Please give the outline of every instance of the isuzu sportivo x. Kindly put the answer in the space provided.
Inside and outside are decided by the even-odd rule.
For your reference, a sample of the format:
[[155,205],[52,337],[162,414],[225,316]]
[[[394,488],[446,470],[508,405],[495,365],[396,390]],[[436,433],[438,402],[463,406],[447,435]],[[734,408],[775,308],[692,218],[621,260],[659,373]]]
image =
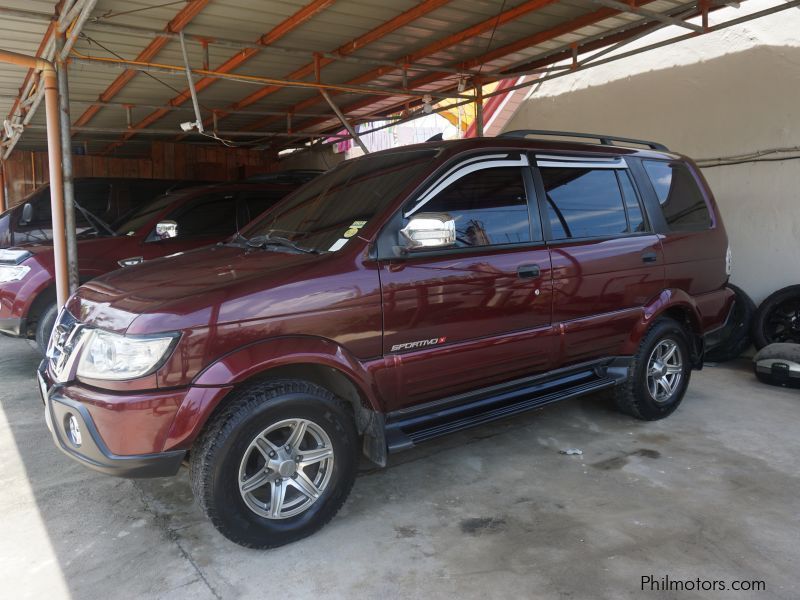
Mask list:
[[701,367],[704,352],[727,322],[733,297],[726,285],[730,260],[726,235],[709,188],[692,161],[653,143],[603,139],[599,144],[529,139],[528,131],[493,138],[431,143],[376,153],[346,162],[297,190],[227,243],[144,264],[96,278],[79,289],[60,314],[39,373],[47,420],[57,446],[77,461],[105,473],[133,477],[170,476],[188,462],[194,493],[213,524],[229,539],[249,547],[270,548],[304,537],[324,525],[342,506],[353,484],[360,452],[379,465],[386,465],[387,454],[447,433],[525,411],[558,400],[609,388],[620,410],[641,419],[661,419],[674,411],[684,397],[692,369]]

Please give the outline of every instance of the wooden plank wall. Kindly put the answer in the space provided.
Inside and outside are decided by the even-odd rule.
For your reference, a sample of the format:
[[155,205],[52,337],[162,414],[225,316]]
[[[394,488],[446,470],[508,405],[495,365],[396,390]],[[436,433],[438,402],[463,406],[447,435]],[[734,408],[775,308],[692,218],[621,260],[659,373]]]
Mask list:
[[[233,180],[274,169],[277,163],[274,156],[264,151],[163,142],[152,142],[150,158],[122,158],[103,156],[87,156],[73,155],[74,177],[119,177],[140,178],[191,179],[207,181],[220,181]],[[14,206],[35,189],[48,181],[47,153],[16,150],[5,162],[4,169],[9,207]]]

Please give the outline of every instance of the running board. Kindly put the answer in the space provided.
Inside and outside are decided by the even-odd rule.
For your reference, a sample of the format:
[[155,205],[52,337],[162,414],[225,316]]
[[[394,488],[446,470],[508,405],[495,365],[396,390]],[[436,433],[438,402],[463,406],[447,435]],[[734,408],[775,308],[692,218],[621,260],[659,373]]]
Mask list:
[[627,368],[620,368],[618,361],[612,368],[593,368],[570,373],[556,379],[527,381],[521,384],[490,388],[482,392],[465,395],[460,403],[438,401],[433,403],[436,407],[444,405],[441,409],[420,414],[415,409],[412,416],[405,416],[402,411],[387,415],[386,436],[388,451],[392,453],[408,449],[421,442],[525,412],[559,401],[611,388],[623,381],[627,373]]

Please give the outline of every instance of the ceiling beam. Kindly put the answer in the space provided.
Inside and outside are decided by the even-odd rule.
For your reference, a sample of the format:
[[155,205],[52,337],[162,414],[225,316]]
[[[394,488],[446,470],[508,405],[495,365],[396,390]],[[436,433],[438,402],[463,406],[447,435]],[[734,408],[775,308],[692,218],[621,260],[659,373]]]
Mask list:
[[[370,81],[402,68],[403,63],[413,63],[437,53],[445,49],[486,32],[535,11],[557,2],[559,0],[528,0],[516,6],[497,15],[433,42],[397,61],[398,65],[391,67],[379,67],[369,71],[351,80],[346,83],[356,85]],[[292,106],[292,111],[300,111],[317,104],[320,100],[319,96],[315,96]],[[274,119],[262,119],[249,125],[244,129],[258,129],[270,124]],[[437,77],[441,74],[436,72]],[[345,107],[344,112],[348,112]]]
[[[360,36],[353,39],[334,50],[330,54],[341,56],[346,56],[376,41],[448,3],[451,0],[426,0]],[[233,103],[223,111],[217,114],[217,121],[232,113],[247,107],[283,88],[276,86],[266,86]],[[311,62],[286,75],[283,79],[302,79],[319,71],[319,69],[332,63],[335,59],[324,56],[320,56],[316,62]],[[204,121],[204,125],[209,124],[212,119],[208,118]]]
[[[312,1],[277,25],[258,39],[255,43],[260,47],[266,47],[280,39],[309,20],[318,13],[333,4],[336,0],[312,0]],[[168,114],[169,110],[157,109],[131,127],[118,141],[111,144],[105,149],[106,154],[135,135],[139,131],[153,124]],[[240,66],[259,52],[259,48],[248,48],[233,55],[215,70],[220,73],[229,73]],[[181,105],[191,98],[191,92],[186,88],[181,93],[169,100],[168,104],[175,106]],[[199,92],[216,82],[218,78],[204,77],[195,82],[195,88]]]
[[[545,30],[535,33],[475,57],[459,64],[467,68],[473,68],[533,46],[538,45],[582,28],[593,25],[601,21],[619,15],[620,11],[609,8],[602,8]],[[444,73],[433,73],[411,80],[408,85],[409,90],[415,89],[441,81],[447,75]],[[368,97],[343,107],[342,111],[346,114],[369,107],[381,101],[380,97]],[[321,119],[316,119],[300,125],[297,130],[304,130],[328,122]],[[262,119],[252,124],[261,128],[266,124],[267,119]],[[636,0],[636,5],[644,5],[655,0]],[[299,107],[305,108],[310,104],[300,103]]]
[[[128,69],[121,74],[98,96],[98,103],[88,107],[75,122],[75,127],[81,127],[87,124],[101,109],[104,103],[111,101],[136,75],[137,71]],[[164,29],[168,33],[177,33],[183,30],[208,4],[209,0],[190,0],[169,22]],[[170,38],[164,37],[156,37],[139,53],[135,61],[148,62],[155,58],[165,45],[169,42]]]

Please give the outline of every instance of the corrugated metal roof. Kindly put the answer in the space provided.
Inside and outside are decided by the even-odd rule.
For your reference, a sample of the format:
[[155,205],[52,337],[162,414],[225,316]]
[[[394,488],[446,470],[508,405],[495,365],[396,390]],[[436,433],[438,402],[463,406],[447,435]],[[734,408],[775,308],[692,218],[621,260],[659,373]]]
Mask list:
[[[647,22],[643,16],[630,13],[616,13],[588,0],[540,0],[536,8],[494,27],[489,25],[477,34],[419,57],[416,63],[433,71],[471,61],[485,73],[500,72],[585,39]],[[331,52],[421,3],[413,0],[332,0],[324,7],[234,69],[233,73],[282,79],[312,61],[313,52]],[[499,15],[527,4],[524,0],[450,0],[351,53],[351,57],[395,64],[439,41],[480,23],[496,23]],[[185,5],[164,4],[163,0],[99,1],[75,48],[76,55],[133,60]],[[250,45],[307,6],[312,0],[211,0],[185,27],[192,66],[200,69],[203,57],[196,37],[238,41]],[[185,74],[139,73],[113,97],[113,102],[133,105],[131,115],[134,126],[154,110],[150,106],[166,105],[187,88]],[[44,17],[54,13],[55,2],[43,0],[5,0],[4,6],[40,13],[41,18],[6,17],[0,23],[0,48],[31,54],[39,47],[48,25]],[[70,68],[71,109],[73,122],[124,70],[101,64],[74,64]],[[300,112],[332,113],[316,90],[285,87],[247,106],[245,111],[287,111],[302,101],[320,99]],[[204,116],[235,103],[263,86],[218,79],[199,94]],[[344,93],[333,96],[341,107],[360,106],[351,114],[361,116],[396,108],[404,96],[383,97],[362,93]],[[341,85],[375,69],[374,65],[335,61],[322,68],[322,82]],[[0,110],[7,115],[25,75],[23,69],[0,64]],[[173,140],[180,135],[179,123],[192,120],[191,102],[184,102],[181,110],[170,111],[150,125],[150,129],[170,131],[157,137]],[[127,128],[127,113],[123,106],[103,106],[86,126],[119,131]],[[76,142],[88,142],[89,152],[100,152],[122,136],[118,133],[75,133]],[[219,121],[219,130],[242,130],[267,117],[262,115],[234,113]],[[44,144],[42,109],[22,138],[18,147],[41,148]],[[179,41],[170,38],[154,59],[158,64],[183,65]],[[212,70],[243,51],[210,43],[210,65]],[[664,13],[698,4],[693,0],[657,0],[646,3],[649,10]],[[396,69],[371,80],[370,85],[400,88],[403,73]],[[458,75],[442,72],[434,81],[414,90],[419,93],[455,84]],[[530,45],[508,51],[496,51],[536,34],[550,31],[554,33]],[[137,152],[137,143],[152,140],[155,136],[139,133],[116,152]],[[594,13],[602,16],[571,31],[553,30]],[[259,127],[259,131],[286,131],[286,117],[276,117],[273,122]],[[487,62],[473,60],[491,51],[500,53]],[[332,119],[311,128],[317,130],[337,123]],[[410,81],[426,73],[409,71]],[[294,126],[302,126],[302,118],[294,117]],[[121,31],[114,26],[140,29]]]

